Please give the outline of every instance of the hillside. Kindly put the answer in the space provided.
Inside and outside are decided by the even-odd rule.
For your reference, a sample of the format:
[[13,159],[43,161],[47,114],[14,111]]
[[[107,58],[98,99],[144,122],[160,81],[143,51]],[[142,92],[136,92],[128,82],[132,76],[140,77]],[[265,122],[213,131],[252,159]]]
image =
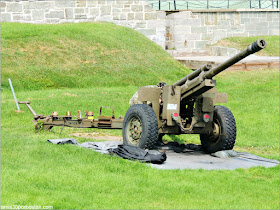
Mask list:
[[161,81],[171,83],[179,79],[186,74],[187,70],[160,47],[135,30],[108,23],[88,23],[48,25],[13,23],[1,23],[2,28],[1,47],[1,76],[2,90],[8,89],[8,83],[7,79],[11,77],[16,90],[25,90],[51,88],[71,87],[85,88],[101,86],[128,86],[132,85],[139,86],[155,84]]

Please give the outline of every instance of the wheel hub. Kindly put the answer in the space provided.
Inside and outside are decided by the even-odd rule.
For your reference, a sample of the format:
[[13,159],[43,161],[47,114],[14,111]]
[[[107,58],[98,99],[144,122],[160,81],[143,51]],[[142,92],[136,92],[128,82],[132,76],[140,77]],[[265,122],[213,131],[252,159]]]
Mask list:
[[142,124],[139,118],[137,117],[132,117],[129,122],[128,125],[128,139],[130,142],[131,143],[135,145],[140,141],[142,133]]
[[221,131],[220,126],[218,121],[214,121],[216,122],[213,122],[213,129],[212,133],[208,136],[208,140],[212,142],[218,142],[220,138],[220,133]]
[[220,129],[218,124],[216,123],[214,123],[213,133],[213,137],[216,138],[218,138],[220,133]]

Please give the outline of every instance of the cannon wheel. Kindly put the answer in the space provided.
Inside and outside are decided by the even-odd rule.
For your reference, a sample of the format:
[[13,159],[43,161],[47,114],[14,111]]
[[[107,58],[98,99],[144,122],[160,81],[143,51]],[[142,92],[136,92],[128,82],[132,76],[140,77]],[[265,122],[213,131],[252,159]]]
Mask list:
[[236,135],[236,126],[235,119],[232,113],[227,107],[221,106],[215,106],[214,115],[213,121],[214,129],[213,133],[209,135],[201,134],[200,137],[201,143],[203,148],[206,153],[214,153],[218,151],[225,150],[229,150],[233,149],[235,143]]
[[145,148],[152,148],[154,144],[158,141],[158,124],[156,115],[152,108],[150,106],[143,104],[135,104],[129,108],[125,116],[123,126],[122,133],[123,131],[123,141],[125,145],[138,146],[136,147]]

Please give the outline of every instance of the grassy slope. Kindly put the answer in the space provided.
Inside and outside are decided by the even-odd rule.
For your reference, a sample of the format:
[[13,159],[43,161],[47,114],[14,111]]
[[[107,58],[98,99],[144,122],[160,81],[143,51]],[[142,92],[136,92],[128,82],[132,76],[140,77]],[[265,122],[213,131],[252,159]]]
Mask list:
[[2,59],[1,68],[2,66],[1,75],[2,88],[8,88],[7,78],[11,78],[16,89],[22,89],[26,90],[33,89],[40,89],[48,87],[56,88],[61,87],[81,87],[85,88],[101,86],[119,86],[155,84],[161,81],[171,82],[186,74],[186,69],[176,61],[166,52],[153,42],[147,39],[141,34],[131,29],[125,27],[121,27],[113,24],[94,23],[47,25],[22,24],[14,23],[2,23],[1,52]]
[[234,48],[241,50],[242,50],[256,40],[262,38],[266,40],[267,42],[267,47],[263,50],[259,51],[261,52],[256,53],[256,55],[267,56],[279,56],[279,36],[257,36],[255,37],[234,37],[228,38],[218,41],[216,45],[221,46],[229,47]]
[[[266,168],[258,167],[245,170],[241,169],[233,171],[222,170],[218,171],[192,170],[157,170],[136,162],[132,162],[115,157],[101,155],[92,151],[68,145],[58,146],[45,143],[48,138],[65,138],[74,132],[92,132],[92,129],[77,129],[65,128],[61,135],[58,126],[50,132],[36,133],[31,122],[31,116],[26,107],[22,107],[25,113],[16,113],[11,93],[4,85],[1,98],[1,205],[53,205],[55,209],[86,208],[141,209],[145,208],[178,209],[279,209],[279,167],[273,168]],[[216,78],[219,92],[229,92],[229,101],[227,105],[235,115],[238,128],[238,133],[236,149],[240,151],[250,151],[263,157],[279,159],[279,70],[264,70],[262,71],[236,72],[224,72]],[[37,86],[22,86],[29,77],[21,81],[17,87],[21,89],[17,93],[19,100],[31,100],[34,108],[38,113],[48,115],[55,109],[61,113],[69,110],[75,113],[78,109],[85,110],[93,110],[96,116],[100,105],[115,106],[117,116],[124,115],[128,107],[128,100],[138,87],[138,81],[140,86],[146,82],[139,79],[135,86],[120,85],[119,87],[110,87],[111,84],[81,89],[79,85],[82,79],[75,83],[75,88],[50,89],[26,91],[26,89]],[[197,136],[182,135],[178,137],[180,141],[199,143]],[[121,131],[101,130],[93,130],[98,132],[121,135]],[[89,24],[76,24],[73,28],[94,27]],[[149,74],[153,75],[153,71],[161,63],[154,59],[154,66]],[[84,138],[75,138],[80,142],[90,141]],[[154,81],[148,84],[154,84],[158,81],[156,75]],[[175,68],[182,68],[175,61]],[[181,72],[176,79],[170,79],[170,82],[179,79]],[[10,58],[3,56],[2,62]],[[35,55],[34,60],[40,59]],[[22,61],[18,58],[15,63]],[[53,27],[43,25],[39,27]]]

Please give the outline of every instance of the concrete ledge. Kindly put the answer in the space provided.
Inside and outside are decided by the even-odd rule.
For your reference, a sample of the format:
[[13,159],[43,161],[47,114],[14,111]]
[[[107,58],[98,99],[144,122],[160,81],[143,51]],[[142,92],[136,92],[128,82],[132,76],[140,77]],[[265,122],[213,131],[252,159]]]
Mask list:
[[[279,9],[277,8],[275,9],[197,9],[175,10],[163,10],[166,12],[177,12],[190,11],[194,13],[202,13],[217,12],[279,12]],[[159,11],[163,11],[161,10],[156,10]]]
[[212,46],[210,47],[211,51],[211,55],[214,56],[233,56],[239,53],[241,51],[234,48],[225,47],[219,46]]
[[[261,56],[260,56],[251,55],[240,61],[234,65],[228,68],[230,70],[251,70],[256,69],[275,68],[279,69],[279,57]],[[186,67],[194,70],[197,69],[208,62],[210,62],[211,63],[213,67],[215,67],[229,59],[231,57],[225,56],[199,56],[195,57],[175,57],[176,61],[177,60],[186,66]]]
[[177,58],[185,57],[202,56],[209,56],[211,55],[209,50],[205,49],[207,50],[202,50],[199,52],[194,52],[187,50],[166,50],[168,53],[176,59]]

